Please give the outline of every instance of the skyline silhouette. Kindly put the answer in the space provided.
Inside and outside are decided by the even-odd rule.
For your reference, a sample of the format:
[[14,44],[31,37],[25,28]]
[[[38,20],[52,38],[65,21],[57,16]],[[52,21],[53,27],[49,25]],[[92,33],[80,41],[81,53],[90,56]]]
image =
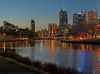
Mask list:
[[100,14],[100,9],[99,11],[100,5],[100,1],[98,0],[99,1],[91,0],[92,1],[88,0],[89,1],[85,0],[81,0],[83,1],[77,0],[76,1],[70,0],[45,0],[39,1],[41,0],[9,0],[11,1],[5,0],[0,0],[0,10],[1,8],[0,12],[1,10],[0,15],[0,26],[1,26],[3,21],[7,21],[12,23],[16,25],[16,26],[23,27],[28,27],[30,26],[30,22],[31,18],[34,18],[36,22],[36,31],[45,27],[47,27],[47,26],[49,22],[53,22],[57,23],[58,26],[59,24],[59,12],[63,7],[68,13],[68,18],[69,24],[72,20],[73,13],[77,13],[84,10],[84,11],[93,10],[91,9],[96,10],[97,10],[99,16]]

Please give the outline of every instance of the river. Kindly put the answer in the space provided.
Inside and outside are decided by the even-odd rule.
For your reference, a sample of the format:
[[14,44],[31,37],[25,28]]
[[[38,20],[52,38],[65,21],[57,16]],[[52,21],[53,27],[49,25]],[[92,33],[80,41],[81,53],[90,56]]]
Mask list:
[[69,67],[77,70],[82,72],[86,72],[90,74],[100,74],[100,45],[94,45],[88,44],[90,45],[82,44],[73,44],[69,43],[61,42],[58,40],[35,40],[30,42],[28,41],[24,41],[8,42],[1,42],[0,45],[1,48],[4,48],[4,51],[6,51],[6,48],[11,48],[11,49],[15,48],[16,49],[16,53],[22,56],[26,57],[26,56],[30,58],[32,60],[41,61],[43,63],[53,63],[59,65],[63,67]]

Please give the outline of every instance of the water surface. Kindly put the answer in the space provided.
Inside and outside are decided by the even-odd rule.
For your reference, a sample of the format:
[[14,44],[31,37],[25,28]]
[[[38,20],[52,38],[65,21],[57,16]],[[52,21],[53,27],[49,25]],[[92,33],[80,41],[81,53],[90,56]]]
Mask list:
[[15,43],[9,42],[5,43],[5,42],[0,43],[0,47],[3,47],[5,51],[5,48],[16,48],[16,53],[17,53],[23,56],[27,56],[32,60],[37,60],[42,62],[43,63],[54,63],[58,65],[60,65],[64,67],[68,67],[73,68],[79,71],[84,72],[88,72],[90,74],[94,74],[92,73],[99,74],[100,74],[100,45],[94,45],[74,44],[61,42],[57,40],[36,40],[34,41],[30,41],[32,42],[26,41],[19,41],[13,42]]

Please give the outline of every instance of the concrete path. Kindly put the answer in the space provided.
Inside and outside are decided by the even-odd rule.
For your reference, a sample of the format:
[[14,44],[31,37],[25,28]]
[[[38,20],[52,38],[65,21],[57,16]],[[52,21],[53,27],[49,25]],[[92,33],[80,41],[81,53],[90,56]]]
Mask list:
[[24,68],[19,66],[15,64],[2,59],[0,59],[0,74],[37,74],[33,72]]

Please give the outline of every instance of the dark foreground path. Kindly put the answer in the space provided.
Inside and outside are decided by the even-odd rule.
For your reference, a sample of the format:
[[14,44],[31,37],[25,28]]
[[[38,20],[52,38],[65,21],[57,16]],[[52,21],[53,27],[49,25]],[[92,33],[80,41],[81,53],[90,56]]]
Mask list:
[[19,66],[15,64],[2,59],[0,59],[0,74],[37,74],[33,72],[24,68]]

